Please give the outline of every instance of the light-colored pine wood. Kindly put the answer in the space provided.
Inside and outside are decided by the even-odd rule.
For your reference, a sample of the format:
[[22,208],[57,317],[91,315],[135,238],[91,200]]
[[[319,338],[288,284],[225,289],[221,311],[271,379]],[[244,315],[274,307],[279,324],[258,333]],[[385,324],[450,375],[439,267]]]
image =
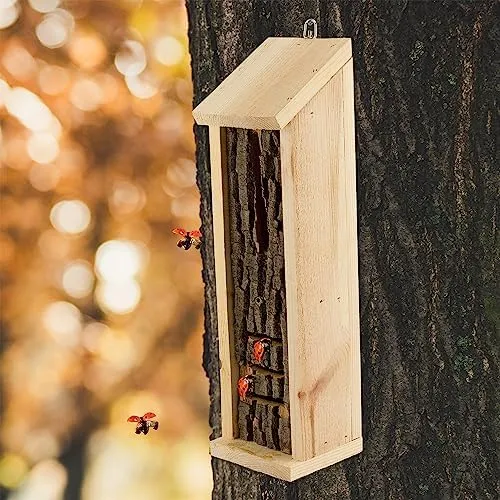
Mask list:
[[210,451],[212,456],[226,460],[265,474],[287,481],[293,481],[357,454],[362,451],[362,438],[358,438],[331,451],[306,461],[299,461],[287,454],[264,447],[248,441],[220,438],[210,442]]
[[220,370],[222,437],[232,439],[237,428],[236,420],[237,396],[235,389],[238,378],[238,371],[233,344],[233,338],[231,329],[232,321],[232,281],[229,277],[227,271],[230,267],[228,263],[229,255],[225,252],[228,248],[227,239],[229,234],[228,215],[227,190],[225,185],[227,177],[225,171],[226,166],[225,157],[225,130],[218,127],[209,127],[211,174],[214,251],[217,305],[218,331]]
[[351,40],[347,38],[321,39],[277,38],[268,38],[203,101],[192,112],[197,123],[201,125],[275,130],[285,127],[290,121],[317,92],[338,72],[351,56]]
[[[222,97],[215,92],[215,98],[205,110],[212,109],[214,121],[210,129],[214,244],[221,380],[222,437],[210,443],[212,455],[285,480],[291,481],[351,456],[362,451],[360,342],[359,317],[354,107],[353,66],[350,57],[322,84],[313,76],[300,82],[294,77],[296,69],[285,71],[290,64],[283,63],[278,78],[269,78],[270,67],[286,53],[289,61],[299,60],[304,68],[306,54],[313,57],[307,40],[297,39],[270,39],[263,46],[272,63],[268,68],[253,69],[247,63],[257,64],[260,59],[258,51],[245,62],[238,76],[247,80],[240,85],[232,78],[232,92],[242,100],[249,96],[254,100],[238,108],[236,101],[228,104],[238,121],[228,121]],[[225,129],[217,124],[256,127],[257,120],[263,117],[267,128],[281,128],[280,143],[285,269],[288,369],[292,455],[279,452],[237,438],[237,382],[239,371],[235,356],[232,334],[232,285],[230,260]],[[273,109],[272,113],[260,116],[237,114],[242,110]],[[318,70],[324,79],[333,66],[332,59],[324,56],[328,69]],[[284,104],[280,96],[294,94],[293,105]],[[341,42],[336,58],[347,47],[350,56],[350,45]],[[272,95],[278,104],[274,107]]]
[[[353,63],[351,58],[342,68],[343,90],[344,143],[344,166],[346,173],[346,192],[350,193],[352,206],[347,215],[347,255],[349,259],[347,268],[349,283],[349,302],[353,311],[359,311],[358,270],[357,212],[356,207],[356,176],[354,104],[354,86]],[[361,378],[360,337],[360,323],[359,314],[351,314],[350,318],[352,371],[351,376],[352,384],[351,389],[352,393],[351,430],[353,439],[362,436]]]
[[353,354],[353,349],[359,349],[359,342],[353,343],[353,338],[359,338],[359,314],[357,296],[356,192],[352,180],[355,166],[351,157],[348,165],[345,160],[345,142],[354,138],[350,129],[348,140],[344,133],[344,86],[343,71],[339,71],[314,97],[281,132],[281,150],[285,263],[292,454],[295,459],[307,460],[332,451],[360,436],[357,431],[354,437],[352,428],[353,412],[357,423],[359,404],[352,401],[360,393],[353,388],[354,381],[359,381],[358,367],[353,367],[360,357]]

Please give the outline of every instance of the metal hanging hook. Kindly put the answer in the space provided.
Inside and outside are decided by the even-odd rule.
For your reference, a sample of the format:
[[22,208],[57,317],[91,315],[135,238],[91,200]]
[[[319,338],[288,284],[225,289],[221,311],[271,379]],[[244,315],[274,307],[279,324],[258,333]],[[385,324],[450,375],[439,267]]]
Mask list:
[[306,20],[304,24],[303,31],[303,37],[306,38],[317,38],[317,23],[314,19],[310,18],[310,19]]

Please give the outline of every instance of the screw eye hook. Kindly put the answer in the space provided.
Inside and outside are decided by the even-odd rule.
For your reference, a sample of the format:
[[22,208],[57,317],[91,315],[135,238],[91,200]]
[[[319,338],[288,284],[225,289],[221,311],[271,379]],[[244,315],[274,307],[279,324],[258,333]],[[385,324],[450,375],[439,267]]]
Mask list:
[[303,37],[306,38],[317,38],[317,23],[314,19],[310,18],[310,19],[306,20],[304,24],[303,31]]

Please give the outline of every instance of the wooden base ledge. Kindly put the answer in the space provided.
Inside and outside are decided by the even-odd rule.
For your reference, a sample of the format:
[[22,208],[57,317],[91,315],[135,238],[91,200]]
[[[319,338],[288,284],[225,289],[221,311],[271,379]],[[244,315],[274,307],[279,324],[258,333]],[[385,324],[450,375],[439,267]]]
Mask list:
[[236,439],[218,438],[210,442],[210,453],[214,457],[226,460],[285,481],[293,481],[307,475],[357,454],[362,451],[362,438],[356,439],[339,447],[332,451],[305,461],[296,460],[290,455],[261,446],[252,442]]

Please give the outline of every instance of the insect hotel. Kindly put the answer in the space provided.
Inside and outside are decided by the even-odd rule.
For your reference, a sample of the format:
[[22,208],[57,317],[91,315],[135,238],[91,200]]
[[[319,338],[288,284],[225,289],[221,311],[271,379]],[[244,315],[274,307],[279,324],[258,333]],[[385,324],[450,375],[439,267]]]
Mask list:
[[211,442],[211,455],[290,482],[362,451],[360,356],[353,69],[350,39],[268,38],[192,112],[198,125],[209,125],[220,364],[222,436]]

